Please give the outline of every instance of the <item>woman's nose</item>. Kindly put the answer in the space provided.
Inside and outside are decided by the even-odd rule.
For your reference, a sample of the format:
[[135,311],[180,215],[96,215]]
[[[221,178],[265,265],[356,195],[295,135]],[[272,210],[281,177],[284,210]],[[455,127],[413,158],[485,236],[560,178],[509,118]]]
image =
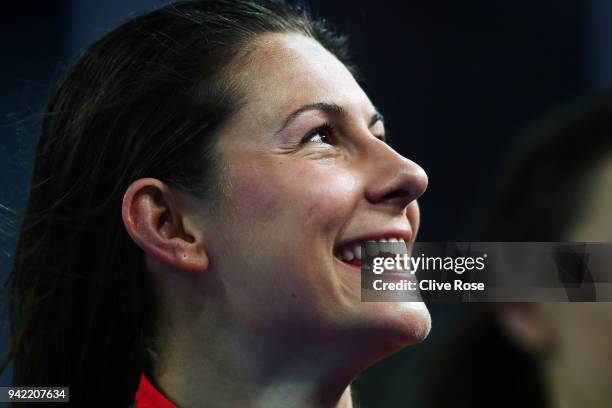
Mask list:
[[368,158],[366,189],[366,199],[372,203],[377,204],[383,203],[394,206],[402,210],[410,203],[422,195],[428,186],[428,178],[424,170],[416,163],[402,156],[385,143],[376,143],[376,146],[370,146]]

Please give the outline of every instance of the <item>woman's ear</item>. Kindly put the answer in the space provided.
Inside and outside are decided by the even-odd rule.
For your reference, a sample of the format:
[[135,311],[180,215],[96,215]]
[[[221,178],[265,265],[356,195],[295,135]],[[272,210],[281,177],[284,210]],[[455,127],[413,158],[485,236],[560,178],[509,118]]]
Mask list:
[[209,260],[203,244],[201,234],[187,222],[188,215],[185,208],[181,208],[176,192],[159,180],[152,178],[143,178],[135,181],[129,186],[124,195],[122,206],[122,218],[128,233],[138,246],[155,259],[171,267],[195,273],[204,271],[208,268]]
[[551,347],[553,339],[553,334],[550,322],[548,322],[540,304],[536,303],[503,303],[497,306],[498,317],[501,321],[502,326],[510,337],[524,349],[537,354],[545,353]]

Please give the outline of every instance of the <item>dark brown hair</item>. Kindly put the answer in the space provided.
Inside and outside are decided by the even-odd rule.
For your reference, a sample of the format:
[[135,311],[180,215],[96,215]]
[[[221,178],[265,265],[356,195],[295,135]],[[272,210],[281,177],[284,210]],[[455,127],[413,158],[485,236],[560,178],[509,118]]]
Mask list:
[[482,234],[484,240],[497,241],[559,241],[568,240],[570,231],[584,214],[585,206],[589,199],[590,182],[603,161],[612,156],[612,91],[606,91],[578,99],[554,109],[532,124],[522,135],[510,155],[496,186],[489,205]]
[[43,119],[29,196],[9,280],[12,341],[9,359],[14,362],[14,386],[70,386],[70,401],[85,406],[107,406],[128,405],[132,400],[141,372],[147,369],[154,305],[140,248],[132,242],[122,224],[121,203],[125,189],[136,179],[152,176],[174,187],[209,199],[216,186],[221,157],[215,150],[215,132],[242,104],[242,86],[227,72],[243,50],[260,34],[272,32],[295,32],[314,38],[348,66],[346,39],[311,17],[303,8],[278,1],[211,1],[178,2],[124,23],[90,46],[68,71],[49,100]]

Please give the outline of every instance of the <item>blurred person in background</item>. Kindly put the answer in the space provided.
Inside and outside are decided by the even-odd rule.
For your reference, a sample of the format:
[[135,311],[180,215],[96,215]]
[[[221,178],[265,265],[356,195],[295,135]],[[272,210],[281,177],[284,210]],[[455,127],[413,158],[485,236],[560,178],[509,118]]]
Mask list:
[[[432,365],[425,381],[423,396],[428,408],[469,407],[608,408],[612,406],[612,303],[514,303],[491,305],[478,304],[462,305],[469,317]],[[612,92],[605,92],[576,102],[550,113],[529,128],[509,161],[496,189],[485,223],[483,241],[612,242]]]

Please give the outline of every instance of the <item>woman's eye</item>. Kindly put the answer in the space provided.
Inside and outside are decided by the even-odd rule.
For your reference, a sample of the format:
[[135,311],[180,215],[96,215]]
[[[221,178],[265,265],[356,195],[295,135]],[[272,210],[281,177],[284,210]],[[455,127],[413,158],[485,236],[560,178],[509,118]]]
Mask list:
[[333,144],[332,129],[327,125],[317,129],[313,131],[303,138],[302,143],[328,144],[331,145]]
[[311,142],[316,143],[320,143],[331,144],[331,139],[327,133],[323,131],[316,131],[316,132],[312,134],[308,137],[308,141]]

